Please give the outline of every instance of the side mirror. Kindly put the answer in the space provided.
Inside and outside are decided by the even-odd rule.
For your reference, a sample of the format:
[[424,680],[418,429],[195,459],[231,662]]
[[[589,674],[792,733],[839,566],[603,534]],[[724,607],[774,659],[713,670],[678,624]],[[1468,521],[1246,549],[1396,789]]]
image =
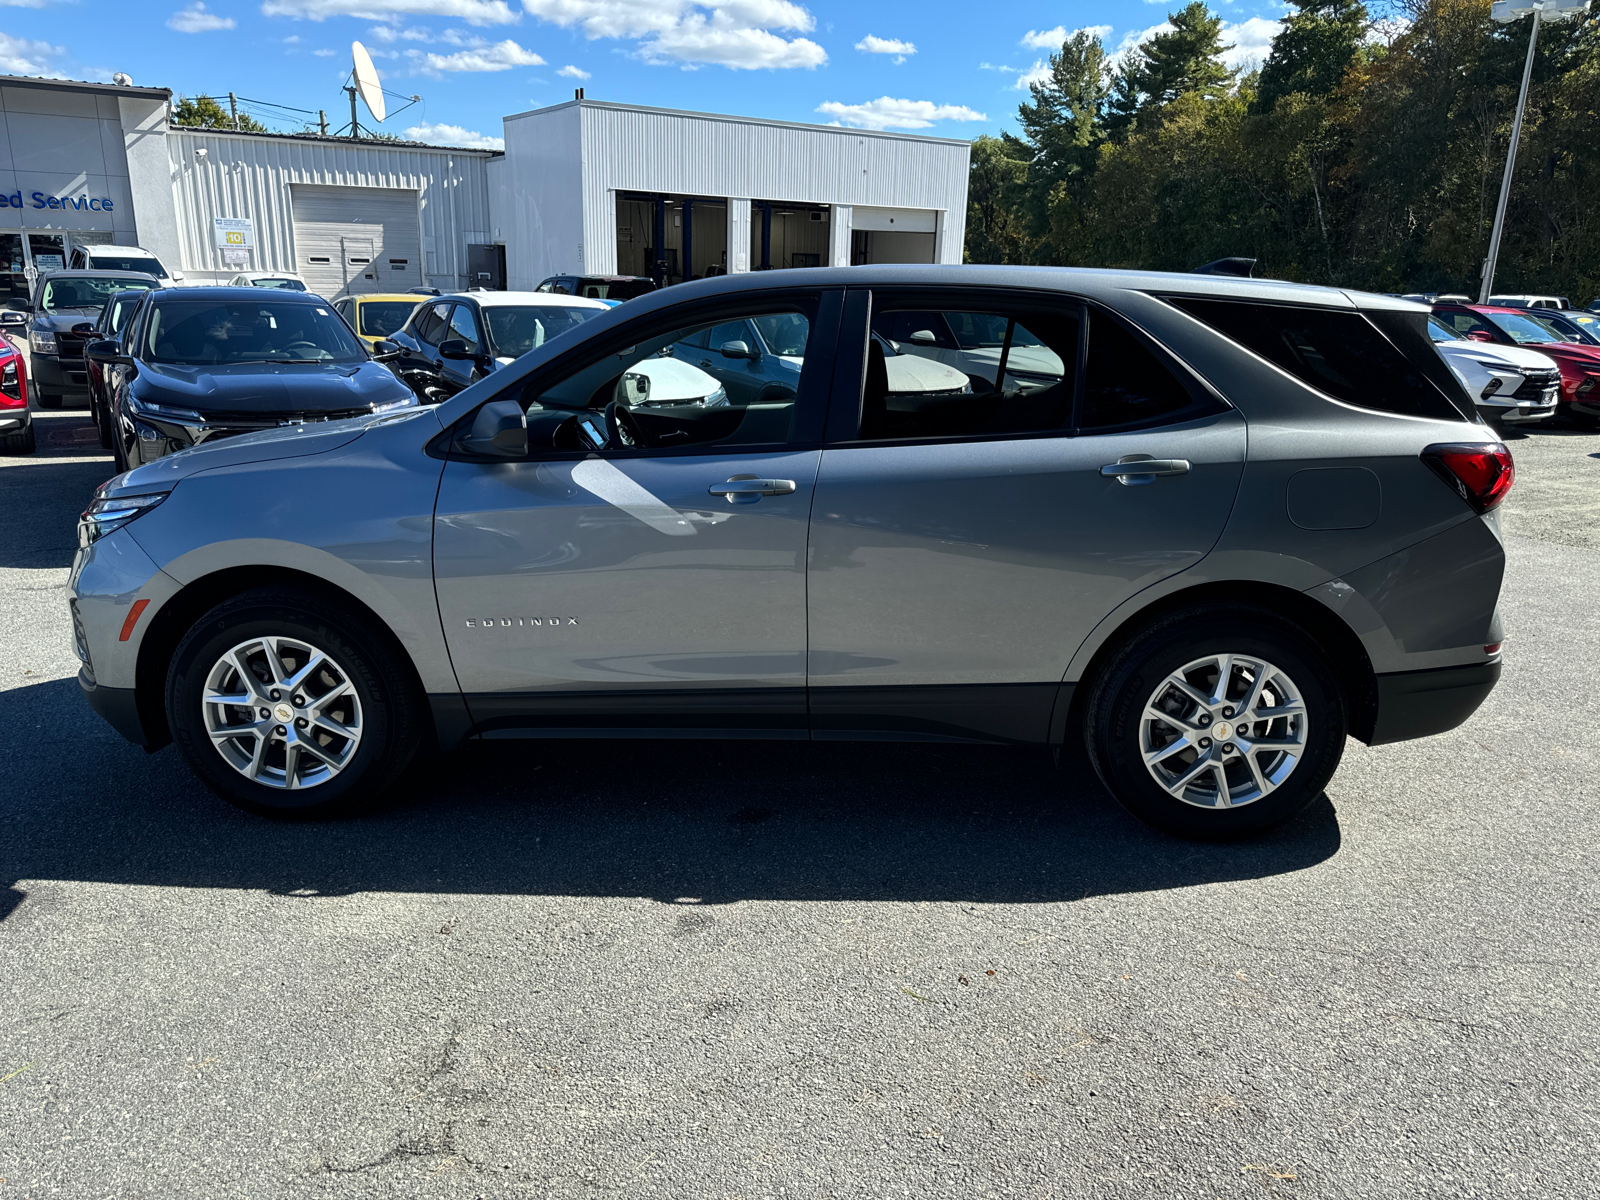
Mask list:
[[15,311],[19,311],[25,314],[30,314],[35,311],[33,303],[28,300],[14,300],[12,303]]
[[521,404],[512,399],[487,403],[477,411],[467,432],[456,439],[456,447],[463,452],[479,456],[508,459],[524,458],[527,454],[529,446],[526,416]]
[[733,359],[753,359],[757,357],[746,342],[739,340],[723,343],[720,347],[720,353],[723,357]]
[[444,340],[438,348],[440,356],[445,359],[458,360],[474,360],[478,358],[477,354],[468,349],[466,342],[462,338]]
[[385,339],[377,341],[371,354],[374,361],[387,362],[399,357],[403,349],[396,343],[390,340]]
[[909,339],[913,343],[919,345],[937,345],[937,337],[932,331],[923,329],[912,332]]
[[89,322],[81,322],[71,327],[71,333],[79,335],[86,335],[95,333],[96,331],[94,324]]
[[619,383],[617,400],[629,407],[647,403],[650,395],[651,383],[648,376],[635,372],[625,372]]
[[84,350],[85,357],[96,362],[109,365],[115,364],[123,357],[119,341],[107,339],[89,342],[85,345]]
[[26,326],[28,322],[28,317],[26,313],[16,310],[5,310],[0,312],[0,329],[19,329]]

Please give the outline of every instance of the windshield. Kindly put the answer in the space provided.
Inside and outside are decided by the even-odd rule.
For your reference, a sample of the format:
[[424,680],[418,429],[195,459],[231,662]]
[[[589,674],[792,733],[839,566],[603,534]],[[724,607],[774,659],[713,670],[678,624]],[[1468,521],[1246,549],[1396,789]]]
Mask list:
[[148,290],[156,285],[115,278],[70,277],[47,280],[42,288],[39,307],[46,312],[69,310],[91,310],[98,312],[115,292],[126,290]]
[[542,345],[552,338],[580,325],[604,310],[581,307],[570,307],[550,305],[528,306],[507,306],[485,305],[481,310],[486,320],[491,351],[497,357],[514,358]]
[[1518,344],[1545,344],[1570,340],[1548,328],[1546,324],[1526,315],[1520,314],[1495,313],[1486,314],[1486,318]]
[[401,328],[418,305],[412,301],[368,301],[358,304],[359,330],[362,335],[370,337],[387,337]]
[[1562,315],[1565,319],[1578,326],[1592,339],[1600,342],[1600,315],[1581,311],[1565,311]]
[[766,346],[771,353],[781,356],[803,357],[809,333],[809,321],[800,313],[780,313],[753,318],[753,322]]
[[282,277],[257,277],[253,282],[253,286],[260,288],[288,290],[302,292],[307,290],[303,282],[297,279]]
[[342,320],[331,309],[320,304],[265,298],[259,301],[195,301],[172,299],[158,302],[148,324],[142,357],[151,362],[192,365],[262,362],[361,362],[368,357]]
[[166,272],[157,259],[148,255],[133,255],[105,254],[96,252],[91,254],[89,265],[98,269],[147,273],[159,277],[165,276]]
[[1428,323],[1429,333],[1434,342],[1443,342],[1459,340],[1466,340],[1438,318],[1430,316]]

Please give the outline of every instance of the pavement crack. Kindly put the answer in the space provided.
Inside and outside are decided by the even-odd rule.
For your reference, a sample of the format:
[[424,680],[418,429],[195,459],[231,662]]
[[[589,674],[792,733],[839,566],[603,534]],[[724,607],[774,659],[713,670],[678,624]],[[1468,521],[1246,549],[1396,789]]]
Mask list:
[[366,1162],[342,1166],[323,1160],[322,1169],[325,1173],[338,1174],[356,1174],[377,1169],[392,1163],[408,1159],[425,1158],[442,1158],[460,1162],[469,1167],[474,1165],[454,1146],[455,1121],[445,1122],[442,1137],[436,1141],[425,1141],[416,1138],[399,1140],[395,1146],[380,1156]]

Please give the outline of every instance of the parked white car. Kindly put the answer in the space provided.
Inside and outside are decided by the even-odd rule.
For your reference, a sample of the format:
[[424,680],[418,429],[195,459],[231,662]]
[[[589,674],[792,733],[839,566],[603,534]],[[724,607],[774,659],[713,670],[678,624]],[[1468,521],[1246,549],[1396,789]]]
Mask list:
[[1505,307],[1527,308],[1569,309],[1573,307],[1567,297],[1544,295],[1520,294],[1491,295],[1489,305]]
[[1559,367],[1551,357],[1531,348],[1484,343],[1463,338],[1447,324],[1435,317],[1429,319],[1429,332],[1440,354],[1466,388],[1480,414],[1493,422],[1524,424],[1547,420],[1555,413],[1560,385]]
[[898,353],[933,360],[970,377],[994,382],[1004,352],[1006,365],[1002,389],[1025,393],[1053,386],[1061,382],[1066,370],[1059,356],[1022,325],[1013,326],[1010,346],[1005,345],[1007,322],[1003,317],[984,313],[890,311],[873,320],[873,332],[887,340]]
[[73,248],[68,261],[68,269],[141,272],[155,277],[162,287],[173,287],[181,285],[184,277],[181,272],[169,272],[156,255],[138,246],[108,245],[80,245]]
[[305,292],[309,289],[300,276],[292,272],[249,272],[234,275],[225,286],[264,288]]

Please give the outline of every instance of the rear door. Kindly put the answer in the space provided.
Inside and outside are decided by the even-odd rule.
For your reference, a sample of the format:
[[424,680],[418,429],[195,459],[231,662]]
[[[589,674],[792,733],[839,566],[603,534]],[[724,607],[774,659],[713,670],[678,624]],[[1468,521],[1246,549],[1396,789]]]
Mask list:
[[[1220,536],[1238,485],[1245,449],[1243,420],[1150,339],[1105,309],[995,290],[942,295],[905,291],[851,293],[845,322],[861,365],[852,389],[836,383],[811,530],[809,686],[814,737],[963,737],[1043,743],[1067,664],[1092,627],[1130,595],[1201,560]],[[869,306],[880,320],[900,312],[982,312],[1012,324],[1013,342],[1047,346],[1063,364],[1055,383],[995,391],[990,380],[974,376],[970,395],[886,395],[882,342],[864,337]]]
[[[653,315],[573,350],[516,388],[528,410],[532,448],[527,461],[476,461],[453,454],[442,475],[435,528],[434,567],[440,613],[457,675],[479,728],[497,736],[576,736],[590,732],[806,738],[806,543],[841,293],[779,289]],[[720,402],[718,381],[667,352],[717,321],[770,312],[803,313],[820,352],[818,368],[804,377],[799,396],[786,402],[744,408]],[[580,415],[608,433],[598,452],[579,450],[572,422]]]

